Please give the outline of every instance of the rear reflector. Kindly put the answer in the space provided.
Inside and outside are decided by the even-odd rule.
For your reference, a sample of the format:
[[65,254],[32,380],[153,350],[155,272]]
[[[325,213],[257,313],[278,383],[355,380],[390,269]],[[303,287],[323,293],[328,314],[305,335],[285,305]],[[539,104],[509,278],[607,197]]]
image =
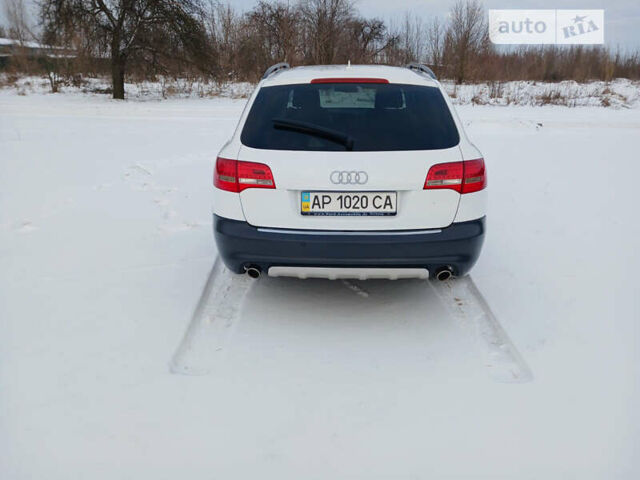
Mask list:
[[479,191],[486,187],[486,175],[484,161],[481,157],[480,159],[469,160],[462,162],[452,162],[439,164],[435,165],[430,168],[424,185],[424,189],[451,189],[463,194]]
[[214,174],[214,186],[222,190],[238,193],[249,188],[264,188],[275,189],[275,184],[271,170],[268,166],[260,163],[239,161],[218,157],[216,163]]
[[312,79],[310,83],[315,84],[338,83],[370,83],[387,84],[390,82],[386,79],[380,78],[315,78],[317,79]]

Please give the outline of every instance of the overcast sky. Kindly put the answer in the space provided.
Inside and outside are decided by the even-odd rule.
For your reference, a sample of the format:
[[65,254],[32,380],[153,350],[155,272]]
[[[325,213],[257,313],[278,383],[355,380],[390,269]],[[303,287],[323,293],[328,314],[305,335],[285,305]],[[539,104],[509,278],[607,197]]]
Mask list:
[[[640,0],[511,0],[483,0],[485,8],[504,9],[516,8],[525,9],[605,9],[605,43],[613,48],[619,46],[625,49],[640,49]],[[359,11],[366,16],[376,16],[388,20],[398,20],[402,18],[405,12],[411,12],[426,19],[435,16],[445,17],[449,8],[456,0],[358,0],[357,4]],[[258,2],[254,0],[231,0],[231,4],[242,10],[248,10]],[[0,0],[2,7],[0,14],[0,23],[6,24],[4,9],[4,0]],[[36,5],[34,0],[25,0],[32,5]]]

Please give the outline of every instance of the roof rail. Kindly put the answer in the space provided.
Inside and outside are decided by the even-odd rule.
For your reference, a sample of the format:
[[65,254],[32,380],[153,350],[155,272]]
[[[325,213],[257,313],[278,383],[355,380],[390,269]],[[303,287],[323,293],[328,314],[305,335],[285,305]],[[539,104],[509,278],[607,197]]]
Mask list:
[[437,80],[437,78],[433,71],[427,66],[423,64],[422,64],[414,62],[408,64],[404,67],[414,70],[427,74],[430,77],[435,80]]
[[284,69],[289,69],[290,65],[289,64],[285,62],[281,62],[273,65],[267,69],[261,79],[265,79],[277,71]]

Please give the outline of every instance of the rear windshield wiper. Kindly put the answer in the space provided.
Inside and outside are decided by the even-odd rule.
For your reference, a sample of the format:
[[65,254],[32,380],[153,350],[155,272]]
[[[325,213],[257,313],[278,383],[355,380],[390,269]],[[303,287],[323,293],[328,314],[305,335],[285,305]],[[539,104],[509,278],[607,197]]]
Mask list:
[[282,129],[305,133],[326,139],[343,145],[350,151],[352,150],[354,141],[352,137],[347,134],[331,129],[310,123],[282,118],[275,118],[272,120],[274,128],[278,129]]

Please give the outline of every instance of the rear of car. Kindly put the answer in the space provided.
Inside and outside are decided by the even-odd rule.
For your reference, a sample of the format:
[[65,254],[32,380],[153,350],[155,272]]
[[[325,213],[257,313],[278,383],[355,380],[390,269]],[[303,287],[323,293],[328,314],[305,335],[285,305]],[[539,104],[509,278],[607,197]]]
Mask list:
[[481,153],[468,141],[448,99],[438,82],[421,72],[399,67],[364,66],[303,67],[278,71],[262,81],[250,99],[232,139],[221,150],[215,166],[214,233],[220,254],[227,267],[235,272],[267,272],[271,275],[374,278],[425,277],[429,274],[462,275],[470,269],[479,255],[485,231],[486,176]]

